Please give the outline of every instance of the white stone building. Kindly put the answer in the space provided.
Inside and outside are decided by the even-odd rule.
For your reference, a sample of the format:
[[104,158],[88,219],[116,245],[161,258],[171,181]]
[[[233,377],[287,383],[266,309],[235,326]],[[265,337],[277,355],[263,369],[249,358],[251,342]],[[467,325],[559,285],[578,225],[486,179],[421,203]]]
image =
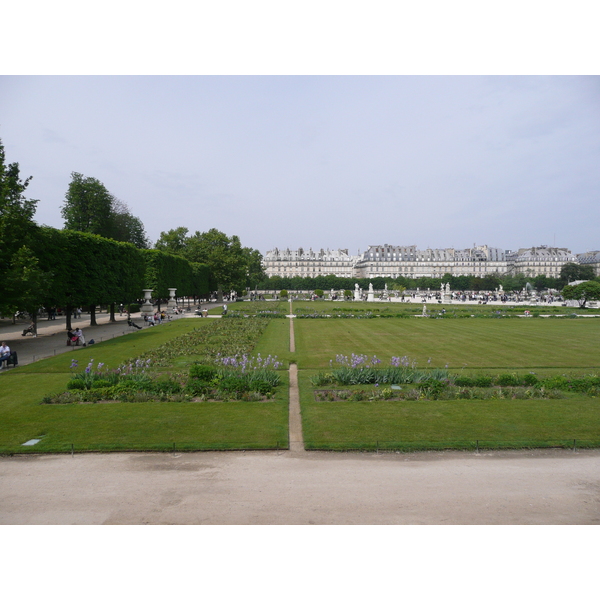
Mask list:
[[507,252],[507,261],[509,274],[516,274],[520,273],[528,277],[535,277],[539,275],[544,275],[555,278],[559,277],[562,266],[568,262],[577,262],[577,257],[569,250],[565,248],[557,248],[544,246],[520,249],[516,252]]
[[312,248],[305,252],[302,248],[295,250],[286,249],[281,251],[276,248],[267,252],[263,260],[264,269],[267,276],[294,277],[316,277],[320,275],[334,275],[338,277],[350,278],[354,277],[354,266],[358,258],[357,256],[350,256],[347,249],[313,251]]
[[265,271],[268,276],[295,277],[315,277],[321,275],[332,275],[348,278],[402,277],[411,278],[429,277],[442,278],[445,274],[484,277],[488,275],[506,276],[521,273],[529,277],[540,275],[559,277],[562,265],[570,261],[578,261],[584,264],[593,264],[597,274],[600,274],[600,251],[575,256],[569,249],[543,246],[520,249],[514,252],[484,245],[465,249],[448,248],[419,250],[416,246],[395,246],[384,244],[369,247],[363,254],[355,256],[349,255],[347,249],[334,250],[304,251],[301,247],[297,250],[280,250],[276,248],[267,252],[263,260]]
[[447,273],[455,276],[466,275],[483,277],[488,274],[505,275],[507,271],[507,264],[504,251],[499,249],[486,246],[476,246],[470,249],[458,250],[452,248],[419,250],[414,246],[393,246],[385,244],[380,246],[370,246],[357,263],[355,268],[356,276],[360,278],[389,277],[395,278],[400,276],[409,278],[430,277],[441,278]]

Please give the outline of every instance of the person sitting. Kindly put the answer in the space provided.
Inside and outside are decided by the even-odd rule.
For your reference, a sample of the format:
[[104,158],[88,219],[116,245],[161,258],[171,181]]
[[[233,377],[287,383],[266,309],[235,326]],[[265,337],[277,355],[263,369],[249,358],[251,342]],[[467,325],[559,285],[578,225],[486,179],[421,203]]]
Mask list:
[[28,333],[29,334],[35,335],[35,327],[33,322],[32,321],[28,327],[29,328],[24,329],[21,335],[25,337]]
[[75,330],[74,335],[77,338],[76,342],[76,346],[80,341],[85,348],[86,344],[84,336],[82,331],[78,326]]
[[11,351],[9,346],[4,342],[2,342],[0,346],[0,368],[4,368],[4,364],[9,358],[11,354]]

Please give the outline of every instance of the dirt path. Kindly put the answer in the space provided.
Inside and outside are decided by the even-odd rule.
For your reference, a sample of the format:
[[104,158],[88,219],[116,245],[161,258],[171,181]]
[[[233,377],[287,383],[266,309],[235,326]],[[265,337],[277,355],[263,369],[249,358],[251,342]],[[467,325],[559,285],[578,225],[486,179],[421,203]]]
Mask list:
[[[289,450],[293,452],[305,452],[303,440],[301,410],[299,397],[298,372],[296,364],[290,364],[289,375],[289,420],[288,424],[289,440]],[[290,352],[295,353],[294,318],[290,316]],[[292,304],[290,301],[290,315],[292,314]]]
[[303,440],[301,413],[298,382],[297,368],[297,364],[291,364],[289,371],[290,384],[289,391],[289,423],[288,427],[289,435],[289,449],[293,452],[305,452]]
[[0,524],[600,524],[600,450],[573,451],[540,451],[481,453],[362,454],[309,452],[219,452],[180,454],[112,454],[19,456],[0,458]]

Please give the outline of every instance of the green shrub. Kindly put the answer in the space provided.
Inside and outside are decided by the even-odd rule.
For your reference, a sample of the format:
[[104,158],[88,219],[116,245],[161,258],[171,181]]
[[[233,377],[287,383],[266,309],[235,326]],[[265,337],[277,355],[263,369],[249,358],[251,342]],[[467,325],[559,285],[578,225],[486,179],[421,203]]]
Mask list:
[[516,386],[520,386],[521,382],[520,378],[515,374],[504,373],[499,375],[496,379],[496,384],[503,387]]
[[524,385],[529,386],[533,386],[537,385],[539,381],[536,375],[532,373],[527,373],[529,374],[524,375],[522,379]]
[[287,298],[288,296],[288,291],[284,289],[285,290],[281,290],[279,295],[280,295],[281,298]]
[[86,389],[86,385],[84,381],[80,379],[72,379],[67,382],[66,388],[67,386],[67,389],[73,389],[82,390]]
[[152,390],[158,393],[163,394],[177,394],[181,392],[182,387],[180,383],[170,378],[159,378],[153,383]]
[[492,383],[493,383],[493,379],[491,376],[483,375],[478,375],[478,376],[474,378],[474,382],[473,385],[477,387],[491,387]]
[[211,366],[202,364],[191,365],[189,372],[189,377],[203,381],[209,381],[213,379],[217,372],[215,368]]
[[231,376],[223,379],[218,382],[218,389],[222,391],[227,392],[241,393],[249,391],[249,385],[242,379],[238,377]]
[[455,377],[454,382],[455,385],[461,387],[472,387],[476,384],[475,383],[473,378],[466,376],[463,375]]
[[106,388],[113,387],[111,383],[109,381],[101,379],[96,379],[98,380],[93,381],[91,385],[91,389],[104,388]]

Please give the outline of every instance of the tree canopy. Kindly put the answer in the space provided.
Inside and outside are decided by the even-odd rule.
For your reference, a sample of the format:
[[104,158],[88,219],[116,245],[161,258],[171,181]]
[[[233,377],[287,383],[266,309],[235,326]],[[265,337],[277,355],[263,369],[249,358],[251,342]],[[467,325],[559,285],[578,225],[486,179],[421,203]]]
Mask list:
[[573,281],[586,280],[594,279],[594,268],[590,265],[584,265],[574,262],[566,262],[561,268],[560,275],[560,279],[564,286]]
[[38,228],[33,220],[38,200],[27,199],[24,194],[32,177],[21,179],[18,163],[6,164],[4,147],[0,139],[0,258],[0,280],[2,284],[2,291],[0,295],[0,311],[9,312],[22,308],[32,311],[41,305],[41,299],[49,280],[39,267],[37,259],[29,247]]
[[588,300],[600,300],[600,283],[596,281],[586,281],[582,283],[574,286],[568,285],[563,288],[562,294],[565,299],[569,299],[578,300],[580,307],[584,308]]
[[115,198],[99,180],[92,177],[86,177],[79,173],[73,172],[72,176],[61,212],[65,223],[65,229],[95,234],[118,241],[131,243],[140,248],[147,248],[149,244],[142,221],[138,218],[133,216],[125,203]]
[[253,287],[265,278],[262,266],[262,256],[259,251],[251,248],[243,247],[238,236],[228,236],[224,233],[214,228],[204,233],[197,231],[192,235],[188,235],[188,228],[180,227],[162,233],[155,245],[156,249],[161,250],[185,257],[192,263],[200,263],[207,266],[210,276],[210,284],[211,290],[219,292],[234,289],[240,291],[248,287]]

